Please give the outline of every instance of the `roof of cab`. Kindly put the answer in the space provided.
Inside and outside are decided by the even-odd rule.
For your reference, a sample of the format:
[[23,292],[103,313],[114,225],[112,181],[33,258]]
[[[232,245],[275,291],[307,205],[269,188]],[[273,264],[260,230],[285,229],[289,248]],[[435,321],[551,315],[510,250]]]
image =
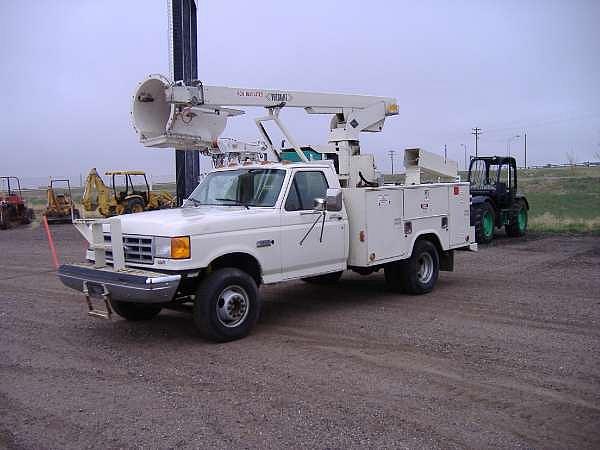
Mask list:
[[265,162],[256,162],[237,164],[238,163],[220,167],[214,169],[220,171],[226,170],[249,169],[282,169],[307,168],[312,168],[316,167],[323,168],[328,168],[332,167],[329,163],[321,161],[316,161],[308,163],[304,162],[286,162],[288,161],[278,162],[269,161]]

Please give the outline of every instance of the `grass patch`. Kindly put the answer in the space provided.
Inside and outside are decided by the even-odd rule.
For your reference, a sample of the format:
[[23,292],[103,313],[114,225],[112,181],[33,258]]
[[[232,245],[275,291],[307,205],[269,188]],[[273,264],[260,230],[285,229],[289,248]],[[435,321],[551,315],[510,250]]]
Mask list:
[[563,232],[582,233],[600,233],[600,217],[587,219],[579,218],[571,218],[559,217],[547,212],[541,215],[532,217],[529,220],[529,229],[533,231],[548,232],[554,232],[559,233]]
[[600,167],[594,167],[586,168],[580,167],[572,168],[548,169],[530,169],[519,173],[519,190],[525,194],[530,204],[529,228],[534,231],[555,232],[600,232]]

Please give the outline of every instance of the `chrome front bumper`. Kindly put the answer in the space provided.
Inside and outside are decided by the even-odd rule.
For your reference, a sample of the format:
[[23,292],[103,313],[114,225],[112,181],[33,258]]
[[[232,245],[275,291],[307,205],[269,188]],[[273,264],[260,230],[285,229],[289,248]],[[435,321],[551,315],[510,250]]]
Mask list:
[[141,303],[166,303],[171,301],[175,295],[181,279],[181,275],[171,275],[136,269],[126,269],[116,272],[109,266],[100,269],[94,268],[92,264],[80,264],[76,265],[60,265],[57,274],[62,283],[66,286],[87,294],[90,290],[109,293],[113,300]]

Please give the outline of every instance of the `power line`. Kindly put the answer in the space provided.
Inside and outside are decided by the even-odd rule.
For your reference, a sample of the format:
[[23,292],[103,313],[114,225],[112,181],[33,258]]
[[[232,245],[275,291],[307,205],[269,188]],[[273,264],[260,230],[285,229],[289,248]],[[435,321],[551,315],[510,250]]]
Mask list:
[[395,150],[389,150],[388,153],[390,157],[391,163],[391,174],[394,174],[394,162]]

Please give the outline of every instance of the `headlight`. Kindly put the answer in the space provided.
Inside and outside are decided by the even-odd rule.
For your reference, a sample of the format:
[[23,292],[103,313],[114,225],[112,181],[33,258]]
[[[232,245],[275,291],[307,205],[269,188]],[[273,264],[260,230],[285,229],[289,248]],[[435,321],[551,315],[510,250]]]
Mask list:
[[174,237],[170,238],[166,237],[155,237],[154,256],[159,258],[182,259],[190,258],[190,236],[182,236],[180,237]]

